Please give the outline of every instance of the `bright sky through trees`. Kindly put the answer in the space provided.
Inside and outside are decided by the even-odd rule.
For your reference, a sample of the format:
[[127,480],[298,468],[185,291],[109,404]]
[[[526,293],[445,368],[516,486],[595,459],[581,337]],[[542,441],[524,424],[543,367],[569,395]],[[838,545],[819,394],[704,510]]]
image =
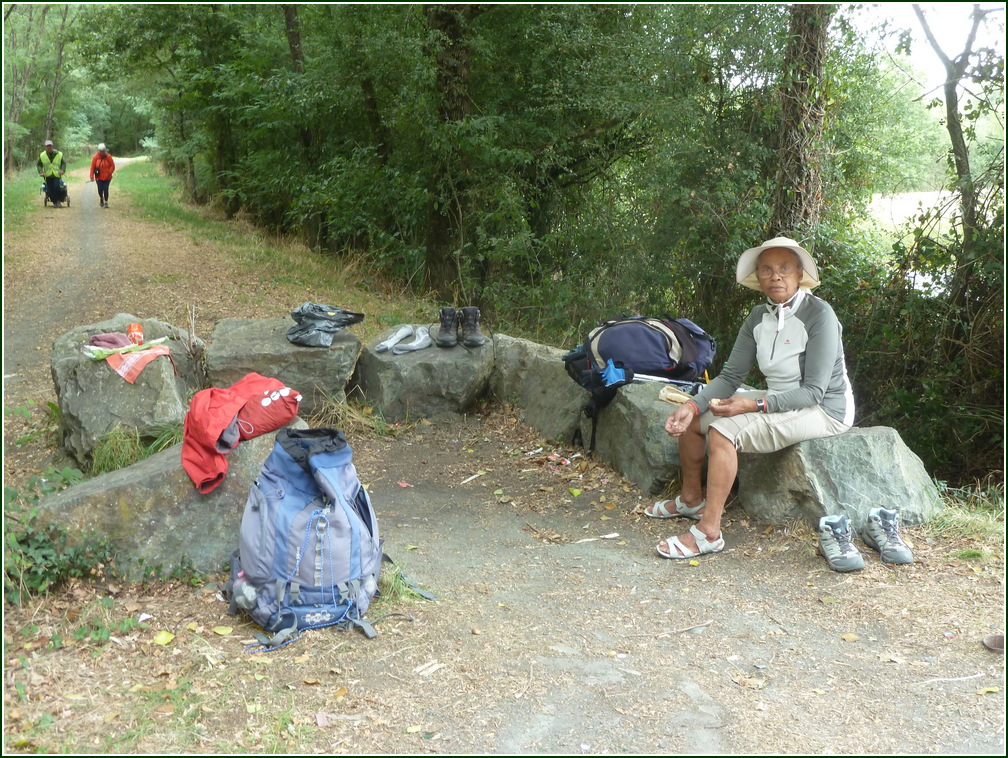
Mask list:
[[[898,27],[912,31],[913,41],[911,58],[914,65],[925,77],[926,91],[940,95],[940,89],[946,79],[944,69],[934,51],[928,43],[911,3],[881,3],[876,6],[869,6],[868,17],[878,19],[875,7]],[[934,35],[945,54],[952,59],[962,51],[971,26],[974,3],[958,2],[924,3],[921,7]],[[980,3],[983,10],[998,9],[978,31],[977,43],[973,47],[990,46],[1004,53],[1004,35],[995,31],[1004,25],[1005,3]]]

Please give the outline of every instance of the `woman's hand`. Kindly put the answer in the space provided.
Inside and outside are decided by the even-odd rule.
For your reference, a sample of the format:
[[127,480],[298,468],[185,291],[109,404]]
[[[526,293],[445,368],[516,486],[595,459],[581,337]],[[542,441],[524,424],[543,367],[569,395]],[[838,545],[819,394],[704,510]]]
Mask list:
[[686,402],[679,406],[677,410],[669,416],[666,422],[665,429],[668,434],[673,437],[679,437],[684,433],[696,414],[696,406],[691,402]]
[[728,417],[745,413],[756,412],[759,410],[755,400],[737,396],[733,396],[725,399],[712,399],[710,402],[710,410],[715,416]]

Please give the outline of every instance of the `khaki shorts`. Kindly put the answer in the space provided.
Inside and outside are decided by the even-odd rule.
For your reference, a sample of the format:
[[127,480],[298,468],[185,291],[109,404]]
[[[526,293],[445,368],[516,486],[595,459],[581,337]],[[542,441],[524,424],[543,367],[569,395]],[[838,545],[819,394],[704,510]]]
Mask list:
[[[718,417],[708,410],[701,414],[699,420],[701,431],[706,435],[711,427],[733,442],[737,452],[754,453],[767,453],[776,451],[801,441],[838,435],[851,428],[830,416],[819,405],[811,407],[799,410],[770,413],[753,412],[727,417]],[[754,399],[767,395],[763,392],[740,392],[736,395]]]

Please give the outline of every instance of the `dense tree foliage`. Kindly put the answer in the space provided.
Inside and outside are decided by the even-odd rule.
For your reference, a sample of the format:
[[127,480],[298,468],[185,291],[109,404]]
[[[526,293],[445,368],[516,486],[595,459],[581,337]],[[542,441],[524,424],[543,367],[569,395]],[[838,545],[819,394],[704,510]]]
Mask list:
[[[945,69],[944,99],[931,101],[931,107],[942,110],[949,137],[947,147],[949,199],[942,205],[922,210],[893,245],[892,272],[860,268],[857,288],[844,290],[861,350],[855,384],[863,387],[862,417],[899,427],[913,448],[930,464],[952,478],[1003,472],[1004,440],[1004,60],[999,53],[976,45],[976,32],[989,14],[974,5],[972,30],[957,51],[943,51],[933,37],[924,13],[915,6],[930,43]],[[977,125],[994,119],[999,126],[995,139],[986,139]]]
[[[102,139],[124,154],[146,145],[196,200],[243,212],[271,230],[300,235],[322,254],[366,256],[377,276],[456,305],[479,304],[485,319],[565,344],[603,317],[620,312],[677,313],[702,322],[727,350],[753,295],[733,283],[738,252],[779,232],[802,237],[825,272],[821,294],[835,304],[844,323],[864,422],[894,424],[906,435],[924,401],[950,390],[964,410],[941,419],[961,432],[954,452],[930,432],[910,441],[934,470],[948,477],[999,469],[992,454],[979,463],[976,449],[1002,450],[1001,370],[1002,320],[991,305],[1002,291],[1003,147],[976,147],[981,130],[962,129],[966,150],[978,160],[964,186],[958,146],[946,175],[964,202],[951,237],[920,227],[896,236],[865,227],[871,195],[909,188],[941,171],[949,137],[895,68],[851,22],[852,6],[751,4],[535,5],[132,4],[61,6],[5,5],[5,166],[29,164],[50,128],[66,149]],[[1003,111],[1003,61],[990,51],[971,49],[961,60],[953,92],[974,84],[986,94],[962,106],[968,126]],[[920,341],[968,346],[936,357]],[[933,289],[914,288],[909,273],[925,274]],[[967,389],[954,378],[983,374]]]
[[149,100],[142,84],[133,80],[114,64],[117,75],[106,79],[99,77],[89,64],[107,58],[108,50],[104,44],[88,44],[85,39],[94,35],[87,25],[101,22],[100,16],[80,5],[36,4],[4,4],[4,172],[35,162],[45,139],[52,138],[68,158],[90,154],[97,143],[106,141],[119,156],[140,152],[154,132]]

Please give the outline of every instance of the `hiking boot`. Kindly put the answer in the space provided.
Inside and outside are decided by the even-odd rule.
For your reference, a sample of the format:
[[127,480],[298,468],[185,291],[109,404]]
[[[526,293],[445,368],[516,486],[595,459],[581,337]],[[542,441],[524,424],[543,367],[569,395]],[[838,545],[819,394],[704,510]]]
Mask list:
[[450,348],[456,346],[458,339],[458,327],[460,312],[454,308],[450,307],[445,307],[440,310],[440,327],[435,339],[436,344],[440,347]]
[[845,515],[833,516],[828,516],[821,517],[819,525],[819,551],[826,559],[831,569],[840,572],[848,572],[863,569],[865,564],[861,553],[851,540],[852,535],[849,520]]
[[882,562],[898,564],[908,564],[913,562],[913,556],[910,549],[899,535],[899,515],[897,511],[880,508],[871,508],[865,526],[861,534],[863,541],[870,547],[879,551]]
[[484,345],[486,340],[480,329],[479,323],[480,317],[480,310],[476,307],[465,307],[461,309],[461,315],[460,319],[463,333],[463,345],[466,347],[476,347]]

